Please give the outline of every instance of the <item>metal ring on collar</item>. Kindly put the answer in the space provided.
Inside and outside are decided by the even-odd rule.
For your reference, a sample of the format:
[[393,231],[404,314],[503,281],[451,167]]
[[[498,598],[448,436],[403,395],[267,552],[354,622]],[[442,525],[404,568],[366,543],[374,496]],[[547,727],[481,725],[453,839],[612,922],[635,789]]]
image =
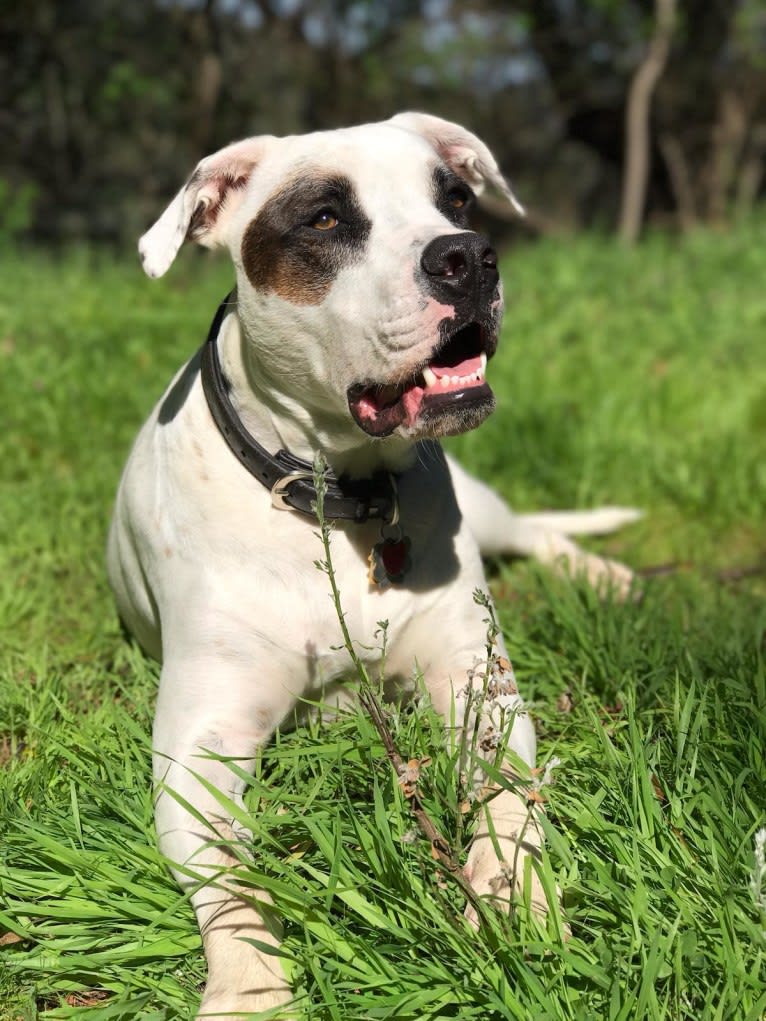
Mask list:
[[393,527],[397,526],[399,522],[399,508],[398,487],[395,476],[389,472],[389,479],[391,488],[392,502],[391,512],[385,523],[387,525]]

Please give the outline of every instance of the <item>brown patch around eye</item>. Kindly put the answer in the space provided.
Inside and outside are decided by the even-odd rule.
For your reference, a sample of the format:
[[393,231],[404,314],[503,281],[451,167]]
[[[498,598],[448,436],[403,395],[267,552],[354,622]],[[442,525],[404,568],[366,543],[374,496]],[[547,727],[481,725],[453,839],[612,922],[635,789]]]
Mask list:
[[256,290],[275,293],[290,303],[298,305],[317,305],[323,301],[331,287],[336,275],[330,266],[322,266],[319,261],[311,268],[307,267],[305,260],[284,247],[280,234],[260,214],[248,227],[243,238],[242,247],[243,264],[249,281]]
[[[340,270],[360,258],[372,225],[362,212],[350,181],[343,177],[304,176],[286,185],[271,197],[245,231],[241,248],[243,265],[249,281],[256,290],[275,293],[288,302],[298,305],[316,305],[323,302]],[[325,201],[329,208],[320,208]],[[338,216],[330,208],[338,210]]]

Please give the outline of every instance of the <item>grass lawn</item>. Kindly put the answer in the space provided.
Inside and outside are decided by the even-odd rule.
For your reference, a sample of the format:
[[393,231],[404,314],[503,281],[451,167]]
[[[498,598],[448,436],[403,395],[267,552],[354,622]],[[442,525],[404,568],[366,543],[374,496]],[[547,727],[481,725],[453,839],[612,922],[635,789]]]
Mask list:
[[[424,1021],[437,1018],[761,1021],[766,1015],[766,888],[752,890],[755,833],[766,824],[766,531],[766,220],[727,233],[699,233],[682,240],[654,237],[632,252],[590,237],[518,249],[504,258],[508,308],[503,344],[489,371],[500,408],[483,428],[450,444],[467,465],[492,481],[518,509],[621,503],[644,508],[642,522],[592,547],[642,568],[677,565],[645,580],[643,600],[621,605],[599,601],[583,584],[561,582],[529,562],[492,564],[492,587],[518,676],[538,727],[540,762],[561,759],[546,793],[549,841],[543,867],[546,883],[559,882],[572,938],[564,942],[555,911],[544,933],[524,911],[489,923],[478,937],[462,923],[456,891],[441,886],[424,843],[406,841],[413,822],[370,723],[360,713],[277,737],[260,759],[248,805],[256,852],[251,878],[271,891],[286,923],[285,959],[306,1019]],[[162,283],[148,282],[135,261],[79,252],[54,261],[33,253],[0,256],[0,1018],[169,1019],[193,1016],[205,968],[193,916],[154,846],[149,785],[150,725],[158,669],[120,631],[105,579],[103,551],[111,501],[131,440],[175,368],[199,345],[231,277],[225,262],[188,253]],[[428,756],[426,799],[444,832],[464,841],[452,769],[437,720],[424,706],[390,714],[401,753]]]

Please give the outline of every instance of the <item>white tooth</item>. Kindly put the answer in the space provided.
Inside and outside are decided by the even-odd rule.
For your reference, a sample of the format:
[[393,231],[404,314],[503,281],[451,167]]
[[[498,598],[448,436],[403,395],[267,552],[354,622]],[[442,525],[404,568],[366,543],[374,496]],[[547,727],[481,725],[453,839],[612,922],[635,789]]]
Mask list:
[[441,386],[446,388],[449,385],[450,381],[450,377],[446,375],[441,377],[440,378]]
[[466,385],[471,381],[471,377],[467,375],[459,378],[459,381],[461,385]]
[[480,360],[481,358],[481,370],[482,376],[486,370],[487,362],[487,357],[486,353],[481,353]]
[[437,382],[437,378],[435,374],[428,366],[423,369],[423,377],[427,387],[431,387],[435,386]]
[[459,383],[460,379],[457,375],[453,375],[451,378],[451,382],[453,385],[457,385]]

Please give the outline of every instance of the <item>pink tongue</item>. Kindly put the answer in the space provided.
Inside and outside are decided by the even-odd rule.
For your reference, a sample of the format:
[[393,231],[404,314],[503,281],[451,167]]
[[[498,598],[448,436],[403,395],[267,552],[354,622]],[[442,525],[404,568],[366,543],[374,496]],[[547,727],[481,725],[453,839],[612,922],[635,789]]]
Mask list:
[[481,363],[481,359],[479,355],[465,360],[457,365],[453,366],[440,366],[432,363],[429,367],[437,378],[441,378],[444,376],[466,376],[471,375],[480,369]]
[[407,425],[412,425],[418,415],[423,399],[425,391],[420,387],[413,387],[403,395],[402,400],[405,410],[405,421]]

